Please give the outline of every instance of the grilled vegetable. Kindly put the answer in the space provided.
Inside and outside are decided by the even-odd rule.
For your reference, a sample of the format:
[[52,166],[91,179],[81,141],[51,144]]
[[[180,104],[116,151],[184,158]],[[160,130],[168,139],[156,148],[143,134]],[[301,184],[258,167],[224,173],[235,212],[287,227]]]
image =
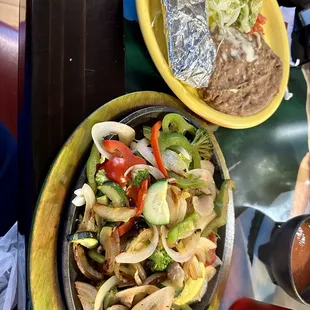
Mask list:
[[90,155],[87,161],[86,168],[86,172],[88,183],[94,192],[96,192],[97,186],[95,179],[96,169],[97,171],[97,165],[100,161],[100,154],[97,149],[95,145],[96,144],[93,144]]
[[105,257],[99,253],[98,253],[96,249],[92,249],[88,251],[88,254],[90,258],[97,262],[101,264],[103,264],[105,260]]
[[84,232],[79,232],[72,234],[68,235],[67,238],[68,241],[71,242],[79,244],[90,249],[97,247],[98,243],[97,237],[96,239],[97,234],[89,231],[82,231]]
[[145,201],[144,205],[143,214],[146,220],[150,223],[156,225],[165,225],[169,223],[170,218],[170,214],[168,204],[166,200],[167,194],[168,184],[167,180],[162,180],[155,183],[149,187]]
[[112,205],[115,207],[124,207],[129,204],[128,203],[127,197],[125,192],[119,184],[112,182],[106,182],[102,185],[97,188],[104,194],[112,201]]
[[189,124],[182,116],[176,113],[169,113],[163,118],[162,125],[163,131],[166,133],[172,132],[176,132],[181,134],[183,135],[187,133],[188,132],[193,135],[195,135],[196,129],[193,125]]

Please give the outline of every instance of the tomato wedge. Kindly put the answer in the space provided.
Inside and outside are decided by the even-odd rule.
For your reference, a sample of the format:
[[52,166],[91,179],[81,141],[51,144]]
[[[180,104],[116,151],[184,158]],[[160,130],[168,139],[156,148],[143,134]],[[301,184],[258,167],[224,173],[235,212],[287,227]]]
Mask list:
[[128,168],[134,165],[141,164],[146,164],[146,161],[142,158],[138,156],[135,156],[130,149],[126,145],[119,141],[115,140],[104,140],[103,143],[104,148],[115,156],[117,157],[121,157],[125,159],[128,165]]
[[104,169],[108,178],[112,181],[117,183],[123,186],[129,181],[129,176],[125,177],[125,173],[128,168],[128,165],[125,159],[120,157],[114,157],[109,160],[103,163],[102,166]]
[[256,22],[253,27],[249,33],[250,34],[257,33],[255,32],[260,33],[264,35],[264,31],[262,27],[266,22],[266,17],[259,13],[257,18]]
[[160,130],[162,122],[160,120],[153,125],[151,132],[151,144],[156,162],[159,169],[162,172],[166,178],[168,178],[168,174],[163,162],[160,151],[158,139],[159,139]]
[[129,181],[129,176],[125,177],[125,173],[128,168],[134,165],[141,164],[146,164],[145,160],[142,158],[134,155],[132,152],[126,145],[119,141],[115,140],[104,140],[103,145],[106,150],[114,155],[111,159],[107,161],[102,165],[109,179],[123,186]]

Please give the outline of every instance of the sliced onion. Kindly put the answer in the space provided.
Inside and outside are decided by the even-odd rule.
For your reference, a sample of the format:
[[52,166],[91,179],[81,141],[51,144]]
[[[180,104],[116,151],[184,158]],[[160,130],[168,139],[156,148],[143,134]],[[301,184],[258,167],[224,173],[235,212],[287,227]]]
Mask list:
[[73,251],[75,260],[79,269],[85,276],[86,277],[91,280],[98,281],[103,279],[103,274],[100,273],[92,267],[89,263],[85,254],[85,252],[82,246],[78,244],[73,244]]
[[173,171],[178,174],[183,176],[187,174],[188,168],[188,166],[181,158],[177,153],[167,149],[160,155],[162,155],[162,159],[167,170],[169,170]]
[[162,272],[158,272],[160,273],[155,273],[150,276],[144,280],[143,284],[146,285],[150,284],[155,283],[159,280],[165,277],[166,277],[166,273]]
[[195,252],[195,254],[199,262],[203,263],[205,265],[207,261],[207,254],[205,250],[201,247],[197,246],[197,248]]
[[132,141],[130,145],[130,149],[131,149],[133,153],[137,151],[137,142],[136,141]]
[[116,207],[109,207],[104,205],[98,204],[94,205],[94,210],[100,217],[109,221],[116,222],[120,221],[122,222],[126,222],[135,215],[137,210],[136,208]]
[[146,139],[145,138],[140,140],[139,140],[137,144],[137,151],[150,163],[155,167],[157,167],[156,161],[151,148],[149,146],[148,148],[148,143]]
[[83,194],[82,188],[78,188],[80,189],[76,189],[74,192],[75,195],[78,196],[82,196]]
[[165,177],[161,171],[157,168],[150,165],[148,165],[138,164],[140,165],[136,165],[132,166],[126,170],[124,176],[127,176],[129,172],[133,171],[135,172],[141,170],[148,170],[148,171],[156,180],[160,179],[164,179]]
[[156,226],[152,225],[153,231],[153,236],[151,240],[150,239],[150,244],[140,251],[138,252],[125,252],[120,254],[115,258],[117,263],[128,263],[132,264],[134,263],[138,263],[145,260],[152,255],[156,248],[159,240],[159,235]]
[[206,227],[212,220],[216,218],[217,215],[215,211],[213,210],[210,215],[206,216],[204,216],[200,217],[198,221],[197,222],[197,228],[201,229],[203,231]]
[[214,204],[213,199],[210,195],[204,195],[199,197],[195,196],[192,198],[192,202],[195,210],[202,216],[207,216],[211,214],[214,208]]
[[87,283],[76,281],[75,283],[75,287],[82,305],[83,309],[84,310],[92,310],[94,309],[93,305],[95,301],[97,293],[98,292],[96,288],[91,285]]
[[178,216],[178,200],[175,194],[172,190],[171,187],[173,186],[169,186],[167,192],[166,200],[169,208],[170,218],[169,224],[174,225],[172,224],[176,224]]
[[129,126],[128,125],[117,122],[109,121],[105,121],[107,122],[103,122],[95,124],[92,128],[91,132],[93,140],[99,152],[106,158],[110,159],[112,156],[112,154],[108,152],[104,149],[103,144],[102,142],[105,137],[109,135],[114,134],[118,135],[120,141],[126,145],[128,146],[133,140],[135,136],[135,130]]
[[194,255],[191,260],[189,268],[189,274],[193,280],[197,280],[198,278],[202,278],[203,276],[203,274],[198,260],[196,256]]
[[126,306],[122,305],[114,305],[106,309],[109,310],[128,310],[128,308]]
[[156,286],[152,285],[142,285],[144,286],[135,287],[124,290],[117,293],[115,295],[113,298],[113,302],[117,303],[121,303],[129,308],[133,307],[132,306],[133,301],[136,295],[143,293],[148,295],[153,293],[159,290]]
[[130,244],[128,248],[128,252],[133,252],[137,250],[141,245],[141,243],[144,247],[144,243],[152,238],[153,234],[153,233],[152,229],[148,228],[149,229],[144,229]]
[[141,286],[143,282],[142,281],[139,276],[139,274],[137,270],[134,275],[134,277],[135,281],[138,286]]
[[96,296],[94,307],[94,310],[100,310],[101,307],[104,299],[107,293],[115,286],[119,283],[119,281],[116,276],[113,276],[107,280],[100,288]]
[[142,281],[146,281],[145,280],[147,276],[147,275],[141,263],[136,263],[138,264],[133,264],[133,268],[134,267],[137,272],[138,270],[139,277],[140,277]]
[[199,239],[198,246],[199,246],[203,248],[207,251],[211,250],[212,249],[216,249],[217,245],[209,239],[207,238],[202,237]]
[[80,299],[83,298],[90,303],[93,304],[95,301],[96,296],[98,291],[97,290],[95,287],[89,284],[84,282],[76,281],[75,283],[75,287],[77,291],[77,293]]
[[85,183],[82,188],[82,193],[85,199],[86,203],[83,219],[79,227],[79,231],[91,231],[96,232],[97,228],[95,224],[95,220],[94,215],[93,208],[96,202],[96,198],[94,193],[90,186],[89,185]]
[[216,267],[222,265],[222,260],[217,256],[216,255],[216,259],[212,266],[215,268]]
[[167,253],[174,261],[182,263],[187,261],[193,256],[199,240],[200,238],[200,233],[198,232],[193,233],[188,239],[185,246],[184,250],[180,253],[175,251],[168,247],[166,238],[167,232],[165,227],[161,225],[161,237],[162,243]]
[[106,309],[109,310],[128,310],[128,308],[126,306],[122,305],[114,305]]
[[106,254],[105,253],[106,263],[105,261],[107,272],[108,274],[112,274],[114,270],[115,264],[115,258],[120,252],[120,240],[119,235],[117,229],[114,229],[110,235],[105,238],[104,243]]
[[93,303],[90,302],[83,297],[78,295],[78,297],[82,305],[83,310],[91,310],[95,309],[93,307]]
[[208,282],[209,281],[213,278],[216,273],[216,269],[212,266],[207,266],[206,269],[206,273],[205,278]]
[[168,278],[172,281],[172,283],[179,287],[183,287],[183,283],[185,278],[185,274],[183,269],[182,268],[177,262],[174,262],[168,265],[167,274]]
[[215,168],[212,162],[211,162],[207,160],[202,160],[200,161],[201,165],[201,169],[204,169],[210,172],[213,177],[214,173]]
[[73,204],[78,207],[85,205],[86,202],[84,197],[82,196],[76,196],[72,201]]
[[210,191],[214,200],[216,196],[216,188],[215,183],[213,179],[213,175],[208,170],[204,169],[194,169],[189,171],[189,174],[191,174],[196,176],[203,180],[207,183],[207,185],[206,187],[201,189],[201,191],[208,195]]
[[169,286],[161,289],[153,293],[135,305],[132,309],[133,310],[139,310],[143,309],[146,310],[150,310],[154,308],[155,307],[158,309],[170,309],[171,306],[174,298],[174,294],[175,292],[173,288]]
[[187,209],[187,203],[186,198],[188,198],[188,193],[184,192],[182,192],[182,193],[179,200],[178,205],[178,214],[177,223],[179,223],[183,221],[186,215]]

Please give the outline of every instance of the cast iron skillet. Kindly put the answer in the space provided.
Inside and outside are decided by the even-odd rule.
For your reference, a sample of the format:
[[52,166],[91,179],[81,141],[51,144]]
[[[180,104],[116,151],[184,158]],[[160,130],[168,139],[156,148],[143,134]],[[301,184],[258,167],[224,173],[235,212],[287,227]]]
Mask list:
[[[78,280],[82,281],[89,282],[79,271],[73,256],[72,245],[66,241],[66,236],[71,233],[75,232],[77,228],[76,225],[77,219],[80,214],[82,209],[74,206],[71,202],[74,197],[72,194],[68,199],[63,209],[63,216],[62,226],[60,230],[58,252],[58,266],[60,283],[64,299],[67,309],[81,310],[82,308],[73,283]],[[204,309],[209,305],[217,287],[224,276],[225,271],[229,267],[234,237],[234,220],[232,194],[230,197],[229,207],[230,213],[229,222],[226,226],[221,228],[218,232],[220,238],[218,242],[217,255],[222,259],[223,263],[221,266],[217,267],[217,271],[216,275],[209,283],[207,291],[201,302],[191,306],[195,310],[200,310]],[[119,121],[132,127],[136,130],[136,138],[142,138],[142,131],[143,125],[152,126],[157,120],[161,119],[167,114],[172,112],[181,114],[189,122],[199,129],[200,125],[188,114],[174,108],[162,106],[155,106],[141,109],[132,113]],[[85,169],[87,158],[84,159],[83,166],[76,170],[81,172],[76,177],[77,181],[69,192],[73,194],[74,190],[81,187],[87,181]],[[222,173],[217,153],[212,160],[215,165],[215,172],[214,177],[218,189],[223,180]]]

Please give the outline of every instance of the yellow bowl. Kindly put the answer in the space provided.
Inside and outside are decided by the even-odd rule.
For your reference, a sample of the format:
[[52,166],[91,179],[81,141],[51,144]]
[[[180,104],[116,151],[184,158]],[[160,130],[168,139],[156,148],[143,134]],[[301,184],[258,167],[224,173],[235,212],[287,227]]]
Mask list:
[[263,0],[263,7],[262,14],[267,18],[267,22],[264,26],[265,36],[265,40],[276,54],[280,57],[283,63],[283,76],[279,91],[270,104],[260,112],[254,115],[242,117],[225,114],[217,111],[200,99],[196,89],[182,83],[173,76],[169,67],[167,57],[166,39],[163,30],[163,20],[160,0],[136,0],[137,9],[140,27],[147,47],[152,58],[158,70],[165,81],[178,98],[193,111],[205,119],[220,126],[237,129],[249,128],[260,124],[269,118],[278,108],[283,98],[287,86],[289,75],[289,61],[290,55],[287,34],[281,12],[276,0]]

